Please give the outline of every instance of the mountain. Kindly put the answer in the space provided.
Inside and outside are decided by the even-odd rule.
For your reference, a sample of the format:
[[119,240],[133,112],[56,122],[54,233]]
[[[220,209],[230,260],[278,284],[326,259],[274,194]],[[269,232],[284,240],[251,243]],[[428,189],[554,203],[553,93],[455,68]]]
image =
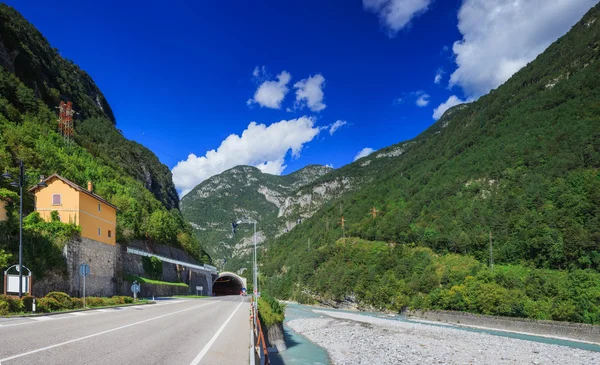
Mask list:
[[[124,170],[130,175],[141,182],[169,209],[178,207],[178,197],[171,178],[171,173],[167,166],[161,164],[154,154],[144,147],[123,137],[119,130],[115,129],[116,121],[109,104],[90,76],[73,62],[62,57],[57,49],[52,47],[39,31],[14,9],[4,4],[0,4],[0,60],[3,82],[2,96],[12,102],[10,106],[4,106],[8,120],[19,122],[18,114],[35,109],[38,100],[48,106],[50,110],[55,110],[60,101],[72,101],[79,123],[75,123],[77,142],[104,163]],[[23,84],[24,88],[17,86],[8,79],[14,76]]]
[[[433,125],[414,139],[384,149],[321,177],[311,184],[318,184],[335,179],[362,179],[359,185],[325,204],[301,224],[289,232],[265,243],[267,249],[260,256],[263,288],[282,298],[333,303],[348,301],[355,304],[397,311],[404,307],[466,310],[481,313],[600,323],[600,161],[600,5],[596,5],[567,33],[501,86],[474,102],[457,106],[449,110]],[[342,215],[346,219],[344,232],[338,223]],[[379,211],[375,218],[368,214],[373,206]]]
[[[135,239],[148,239],[182,248],[205,262],[211,260],[204,253],[191,228],[183,219],[179,210],[179,201],[169,168],[161,163],[151,151],[136,142],[127,140],[116,126],[116,120],[107,100],[88,74],[71,61],[63,58],[57,49],[53,48],[38,30],[11,7],[0,3],[0,169],[16,175],[18,162],[23,160],[28,177],[27,185],[34,185],[40,176],[57,173],[85,187],[88,180],[94,181],[94,191],[118,207],[117,240],[122,243]],[[57,108],[61,101],[71,101],[76,112],[74,119],[74,134],[71,142],[67,141],[58,133]],[[0,250],[14,251],[15,222],[0,225]],[[27,193],[24,198],[26,214],[33,210],[33,197]],[[10,195],[8,181],[1,180],[0,191]]]
[[257,221],[257,243],[261,243],[266,239],[275,237],[294,227],[299,220],[310,216],[332,192],[324,192],[317,198],[307,198],[300,191],[331,171],[327,166],[311,165],[289,175],[279,176],[262,173],[258,168],[249,166],[238,166],[205,180],[182,198],[181,209],[184,218],[190,222],[202,244],[213,258],[227,259],[230,267],[240,268],[233,264],[240,259],[245,265],[245,258],[253,244],[252,226],[239,225],[235,237],[232,233],[231,222],[247,218]]

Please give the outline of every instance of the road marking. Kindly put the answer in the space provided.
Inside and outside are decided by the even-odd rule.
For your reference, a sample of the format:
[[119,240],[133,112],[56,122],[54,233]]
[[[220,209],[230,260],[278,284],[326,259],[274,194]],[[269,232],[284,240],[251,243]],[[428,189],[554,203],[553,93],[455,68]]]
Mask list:
[[11,360],[19,358],[33,354],[69,344],[81,341],[88,339],[134,326],[159,319],[191,310],[208,305],[216,302],[209,302],[204,304],[180,310],[144,320],[125,325],[108,330],[103,331],[93,334],[74,339],[45,347],[23,353],[15,355],[2,359],[0,359],[0,363]]
[[229,317],[218,330],[211,339],[204,347],[198,355],[194,358],[190,364],[191,365],[198,365],[202,359],[203,358],[227,325],[244,302],[243,299],[240,303]]
[[79,312],[72,312],[74,313],[69,313],[70,315],[77,316],[84,316],[89,314],[91,313]]
[[30,317],[31,320],[40,321],[47,321],[55,319],[49,316],[42,316],[40,317]]

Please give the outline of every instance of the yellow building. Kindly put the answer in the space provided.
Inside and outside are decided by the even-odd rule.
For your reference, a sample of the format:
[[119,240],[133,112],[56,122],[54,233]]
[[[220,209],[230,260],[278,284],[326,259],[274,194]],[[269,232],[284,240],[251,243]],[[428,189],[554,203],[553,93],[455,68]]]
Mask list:
[[0,199],[0,221],[3,221],[7,220],[8,216],[7,218],[6,202],[4,200]]
[[63,223],[73,223],[81,227],[81,236],[87,238],[112,245],[116,245],[116,217],[117,207],[113,205],[101,197],[93,193],[93,187],[92,182],[88,182],[88,188],[86,189],[56,174],[55,174],[43,180],[48,187],[35,186],[29,190],[35,194],[35,209],[45,221],[50,221],[52,211],[58,212],[60,219]]

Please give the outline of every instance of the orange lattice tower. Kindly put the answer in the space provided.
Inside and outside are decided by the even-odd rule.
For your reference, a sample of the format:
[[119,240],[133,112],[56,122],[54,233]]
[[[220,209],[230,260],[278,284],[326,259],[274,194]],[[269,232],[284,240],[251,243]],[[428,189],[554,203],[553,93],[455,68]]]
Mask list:
[[59,110],[58,131],[63,137],[67,143],[71,143],[73,135],[74,130],[73,125],[73,116],[75,112],[72,108],[72,101],[65,102],[61,101],[59,106]]
[[377,214],[379,211],[374,207],[373,207],[370,212],[370,214],[374,220],[377,216]]

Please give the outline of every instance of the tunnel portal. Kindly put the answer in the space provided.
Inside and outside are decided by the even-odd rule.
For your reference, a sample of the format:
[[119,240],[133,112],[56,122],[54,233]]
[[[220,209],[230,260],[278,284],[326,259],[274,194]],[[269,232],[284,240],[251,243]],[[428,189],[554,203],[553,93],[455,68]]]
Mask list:
[[246,288],[245,279],[233,273],[225,272],[220,274],[218,278],[213,282],[213,293],[215,296],[236,295],[240,295],[242,288]]

